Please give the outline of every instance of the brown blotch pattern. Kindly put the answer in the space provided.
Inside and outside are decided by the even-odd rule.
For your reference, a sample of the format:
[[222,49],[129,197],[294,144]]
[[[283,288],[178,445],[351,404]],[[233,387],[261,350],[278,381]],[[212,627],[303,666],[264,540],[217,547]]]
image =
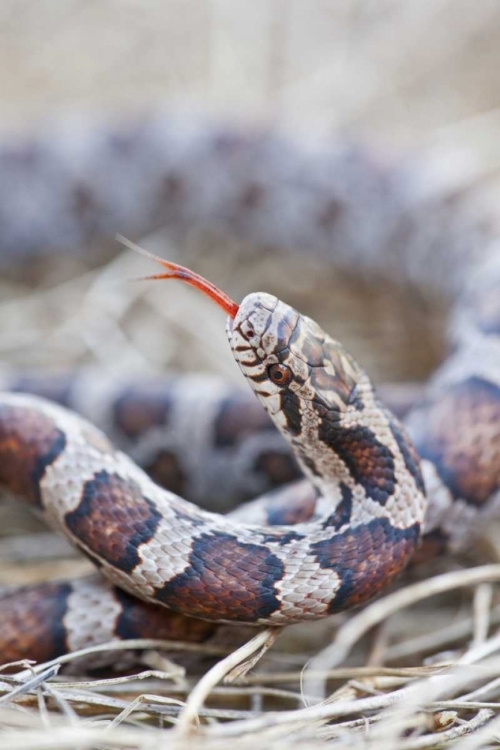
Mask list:
[[185,197],[187,189],[186,181],[181,174],[180,174],[173,171],[165,175],[162,184],[161,196],[164,201],[170,202],[174,200],[181,200]]
[[216,620],[227,620],[251,622],[267,617],[281,608],[275,585],[283,576],[283,563],[264,546],[241,542],[234,536],[223,533],[205,533],[194,539],[188,568],[156,592],[156,598],[173,610],[192,616]]
[[80,504],[75,510],[66,514],[65,519],[68,529],[78,542],[84,545],[90,553],[102,558],[125,572],[131,572],[139,561],[138,546],[152,539],[161,517],[153,503],[143,496],[139,486],[132,482],[102,470],[85,483]]
[[96,213],[98,213],[99,208],[98,201],[91,187],[82,183],[74,185],[71,196],[73,201],[73,206],[78,215],[81,222],[88,224],[87,229],[94,229],[93,225]]
[[159,449],[151,460],[146,463],[143,467],[150,477],[159,485],[179,495],[184,495],[187,478],[185,470],[178,456],[172,451],[164,449]]
[[271,420],[259,402],[252,395],[250,399],[243,395],[228,397],[221,402],[218,413],[214,421],[214,442],[216,447],[229,447],[238,443],[248,435],[265,430],[275,430],[274,426]]
[[448,553],[449,538],[447,534],[440,529],[436,529],[426,534],[423,537],[416,551],[411,560],[411,565],[418,565],[426,563],[435,557]]
[[273,487],[280,486],[296,479],[300,477],[301,473],[295,460],[292,454],[278,451],[267,450],[260,453],[254,461],[253,468],[258,472],[264,474],[269,483]]
[[393,456],[389,448],[378,440],[375,435],[369,428],[362,426],[356,426],[348,428],[338,426],[338,424],[325,418],[321,422],[319,430],[319,439],[331,448],[341,459],[345,464],[355,482],[361,484],[370,498],[384,506],[394,492],[396,484],[395,469]]
[[399,422],[388,410],[384,410],[388,419],[391,431],[396,441],[405,463],[406,468],[413,478],[417,487],[422,494],[425,494],[425,487],[420,465],[420,458],[411,440],[404,427]]
[[421,457],[430,460],[435,466],[441,478],[456,498],[461,498],[471,504],[480,506],[487,501],[500,486],[500,387],[478,377],[473,377],[453,387],[438,401],[427,407],[425,427],[416,437],[416,447]]
[[241,195],[240,200],[241,207],[246,210],[251,210],[261,208],[266,196],[265,186],[255,183],[250,183],[244,190]]
[[143,387],[130,387],[116,399],[113,408],[113,421],[115,427],[130,439],[136,439],[153,427],[166,426],[172,404],[172,397],[168,383],[157,383],[151,382]]
[[[325,401],[328,401],[328,394],[333,393],[339,396],[346,405],[348,405],[352,389],[350,385],[350,381],[346,381],[343,373],[337,374],[340,371],[336,370],[334,375],[323,367],[316,367],[311,370],[310,381],[311,385],[317,393],[324,394]],[[324,402],[320,395],[317,401]]]
[[52,420],[39,411],[26,407],[4,405],[0,407],[0,484],[31,504],[41,507],[40,483],[47,467],[51,465],[62,452],[66,444],[64,433],[55,426]]
[[330,200],[323,208],[319,215],[319,223],[322,228],[329,230],[335,225],[345,212],[345,206],[338,200]]
[[344,401],[347,404],[352,391],[356,383],[352,376],[348,374],[346,367],[347,361],[354,367],[354,363],[345,351],[341,352],[338,344],[326,338],[324,345],[324,354],[325,360],[329,361],[333,367],[335,375],[331,376],[324,367],[313,368],[312,373],[312,382],[315,387],[334,390]]
[[337,534],[328,540],[312,544],[311,550],[316,556],[321,567],[334,570],[340,577],[341,584],[328,609],[332,613],[356,606],[370,599],[385,588],[406,565],[416,548],[420,531],[420,525],[416,524],[406,529],[400,529],[392,526],[388,519],[378,517],[365,525],[361,525]]
[[330,527],[337,530],[350,522],[353,504],[353,494],[350,488],[343,483],[340,484],[341,500],[335,510],[323,523],[323,528],[327,528]]
[[62,620],[67,610],[67,600],[71,590],[71,585],[63,583],[47,583],[19,589],[0,596],[0,615],[2,642],[1,662],[5,663],[22,659],[32,659],[40,663],[55,658],[67,652],[67,647]]
[[197,619],[187,617],[159,606],[141,601],[117,588],[112,588],[114,596],[123,609],[117,619],[115,631],[117,636],[125,640],[138,638],[153,639],[160,639],[176,641],[201,642],[207,639],[215,630],[217,626],[213,623]]
[[296,394],[287,388],[282,390],[280,394],[280,407],[286,421],[286,431],[290,434],[294,436],[300,435],[302,427],[302,410],[300,400]]
[[[317,367],[321,369],[324,365],[325,361],[324,339],[311,334],[305,336],[301,336],[300,345],[300,352],[299,356],[306,361],[309,366],[313,368]],[[299,327],[296,330],[298,336],[300,332]]]

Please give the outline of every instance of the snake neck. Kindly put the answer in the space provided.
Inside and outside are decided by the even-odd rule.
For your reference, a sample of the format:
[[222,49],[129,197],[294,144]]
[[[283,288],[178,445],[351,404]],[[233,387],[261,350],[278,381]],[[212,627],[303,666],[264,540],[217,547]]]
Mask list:
[[291,445],[303,470],[320,494],[326,513],[334,512],[347,499],[365,521],[386,514],[391,507],[404,514],[409,509],[420,518],[425,504],[424,490],[418,457],[401,424],[380,402],[366,373],[340,343],[325,333],[317,323],[271,295],[255,292],[244,299],[234,320],[228,321],[228,336],[234,356],[247,380],[271,418]]
[[327,409],[320,404],[313,403],[307,410],[308,418],[304,419],[301,434],[293,436],[286,435],[291,442],[301,467],[321,496],[318,509],[321,515],[328,514],[347,503],[361,508],[363,520],[380,516],[382,508],[418,505],[421,510],[425,504],[424,489],[418,456],[399,421],[379,400],[367,375],[363,372],[352,390],[343,409],[334,408]]

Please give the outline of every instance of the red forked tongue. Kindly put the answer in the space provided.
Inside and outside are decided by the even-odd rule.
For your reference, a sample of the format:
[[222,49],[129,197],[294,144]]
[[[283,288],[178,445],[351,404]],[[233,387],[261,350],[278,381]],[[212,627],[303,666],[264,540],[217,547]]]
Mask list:
[[153,260],[168,270],[164,273],[143,277],[139,280],[179,279],[200,290],[226,312],[228,316],[234,319],[239,309],[239,305],[233,301],[230,297],[213,284],[198,274],[183,266],[163,259],[159,257],[121,236],[117,234],[117,239],[129,248]]

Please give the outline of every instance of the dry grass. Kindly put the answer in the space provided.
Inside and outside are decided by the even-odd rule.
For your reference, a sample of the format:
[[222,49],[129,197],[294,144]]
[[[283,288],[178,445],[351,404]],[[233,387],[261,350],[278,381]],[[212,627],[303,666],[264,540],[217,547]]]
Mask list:
[[[60,666],[98,649],[90,649],[38,666],[19,663],[17,673],[0,678],[0,712],[2,748],[66,748],[247,747],[252,743],[271,748],[329,746],[341,748],[441,748],[470,734],[464,748],[490,747],[498,732],[497,716],[500,708],[500,636],[497,630],[500,614],[493,583],[500,581],[500,564],[465,569],[457,569],[406,585],[353,615],[315,626],[289,628],[285,633],[263,629],[236,650],[213,645],[173,644],[152,641],[112,644],[98,648],[141,649],[144,669],[136,674],[106,679],[75,678],[58,674]],[[180,654],[198,654],[188,670],[176,662]]]
[[[165,99],[242,117],[276,120],[289,129],[358,134],[379,140],[389,151],[420,145],[436,153],[448,169],[474,175],[498,169],[498,70],[500,9],[497,3],[442,0],[403,4],[388,0],[374,4],[332,1],[257,2],[112,2],[79,2],[3,3],[0,12],[0,61],[9,74],[0,81],[2,126],[16,127],[65,108],[135,110]],[[3,750],[99,748],[159,748],[332,747],[407,750],[453,746],[472,750],[500,745],[499,564],[469,569],[463,563],[444,561],[425,571],[411,573],[395,591],[356,614],[286,629],[270,646],[271,634],[262,630],[236,649],[230,636],[202,646],[142,643],[140,674],[100,680],[72,677],[55,665],[20,665],[17,673],[0,679],[0,745]],[[239,376],[228,354],[221,314],[193,292],[178,285],[149,287],[125,281],[148,272],[143,259],[124,253],[105,264],[59,257],[0,281],[0,376],[13,369],[91,366],[109,374],[141,375],[152,371],[209,369],[233,381]],[[160,235],[146,239],[149,248],[194,267],[236,295],[258,288],[270,289],[318,319],[348,344],[377,379],[424,378],[440,356],[442,333],[442,314],[383,284],[376,289],[342,279],[306,259],[280,260],[265,254],[234,254],[231,240],[208,243],[193,235],[181,252]],[[49,537],[32,536],[27,513],[1,505],[0,582],[12,584],[83,573],[88,565]],[[456,146],[467,149],[466,160],[449,159]],[[493,538],[487,557],[495,562],[499,559]]]

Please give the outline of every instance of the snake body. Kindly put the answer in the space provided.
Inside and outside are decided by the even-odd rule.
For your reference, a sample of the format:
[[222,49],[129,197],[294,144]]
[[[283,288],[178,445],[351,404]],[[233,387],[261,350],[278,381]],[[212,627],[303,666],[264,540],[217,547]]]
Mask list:
[[[273,134],[240,133],[199,123],[187,128],[161,115],[124,131],[104,125],[83,129],[73,154],[72,129],[2,149],[1,249],[3,260],[50,247],[87,245],[90,237],[140,232],[163,224],[175,229],[209,224],[258,243],[320,253],[339,264],[431,286],[454,296],[450,354],[402,426],[380,402],[367,377],[347,353],[306,318],[264,295],[253,295],[241,304],[239,321],[228,331],[235,355],[270,417],[284,434],[307,478],[267,494],[225,518],[199,509],[177,496],[185,493],[197,500],[216,491],[208,470],[191,484],[192,471],[162,438],[166,420],[175,434],[175,392],[163,399],[154,390],[122,394],[111,407],[126,436],[124,442],[153,476],[178,493],[161,490],[87,420],[35,396],[7,393],[0,396],[0,483],[13,494],[24,499],[91,557],[108,579],[50,584],[0,595],[0,647],[5,661],[28,657],[45,659],[98,641],[147,635],[204,639],[219,620],[277,624],[318,617],[359,603],[380,592],[416,552],[421,556],[468,547],[481,526],[500,515],[500,256],[492,222],[484,222],[461,196],[425,190],[419,168],[391,169],[357,149],[304,149]],[[298,476],[297,466],[269,429],[269,422],[243,399],[226,392],[206,412],[220,451],[247,444],[249,483],[239,482],[239,468],[220,492],[218,508],[223,510],[236,485],[244,499]],[[270,365],[290,366],[293,376],[285,388],[266,380]],[[195,421],[182,448],[191,447],[202,428]],[[72,406],[65,387],[58,393],[44,393]],[[107,394],[104,390],[90,417],[99,416]],[[422,478],[428,495],[425,517]],[[255,320],[253,335],[246,326]]]
[[[181,376],[143,376],[139,379],[107,377],[98,369],[82,369],[65,373],[15,372],[0,379],[0,390],[34,394],[58,403],[82,415],[102,430],[116,446],[129,455],[157,484],[209,510],[226,513],[240,505],[299,479],[302,473],[290,447],[244,381],[233,385],[213,375],[185,373]],[[422,387],[415,383],[381,384],[377,389],[384,402],[401,419],[421,395]],[[277,502],[273,502],[273,515],[262,522],[274,525],[291,523],[284,515],[280,521],[277,517]],[[248,513],[257,507],[253,502]]]
[[[49,584],[42,596],[36,588],[0,598],[6,659],[28,656],[35,646],[28,626],[33,611],[42,631],[51,633],[46,651],[35,650],[39,659],[109,637],[132,637],[146,632],[173,638],[180,630],[202,639],[212,631],[211,623],[226,622],[278,625],[322,617],[358,605],[383,590],[414,556],[423,529],[425,541],[458,549],[478,524],[497,516],[500,504],[500,306],[492,272],[481,280],[479,299],[471,291],[458,311],[464,336],[424,397],[407,419],[414,443],[396,417],[382,404],[365,372],[341,346],[312,321],[274,297],[262,293],[250,294],[241,304],[234,320],[228,318],[227,332],[233,354],[265,410],[288,441],[309,483],[293,484],[251,504],[231,518],[204,511],[157,485],[88,421],[62,407],[35,396],[9,393],[0,397],[0,483],[12,493],[30,502],[53,527],[68,536],[98,567],[112,585],[96,582]],[[470,346],[483,356],[472,360]],[[94,614],[84,619],[78,613],[86,610]]]
[[[245,525],[201,510],[156,487],[125,455],[114,451],[102,434],[80,419],[55,406],[23,396],[7,396],[1,404],[1,482],[39,508],[53,527],[62,531],[96,562],[110,581],[136,596],[191,616],[216,621],[234,621],[280,625],[321,616],[366,600],[386,585],[403,568],[416,547],[425,508],[424,491],[418,461],[395,418],[380,408],[367,376],[337,342],[326,336],[316,324],[269,295],[255,294],[245,299],[228,333],[233,353],[268,413],[292,443],[302,467],[320,494],[320,518],[287,530]],[[279,381],[281,367],[287,382]]]

